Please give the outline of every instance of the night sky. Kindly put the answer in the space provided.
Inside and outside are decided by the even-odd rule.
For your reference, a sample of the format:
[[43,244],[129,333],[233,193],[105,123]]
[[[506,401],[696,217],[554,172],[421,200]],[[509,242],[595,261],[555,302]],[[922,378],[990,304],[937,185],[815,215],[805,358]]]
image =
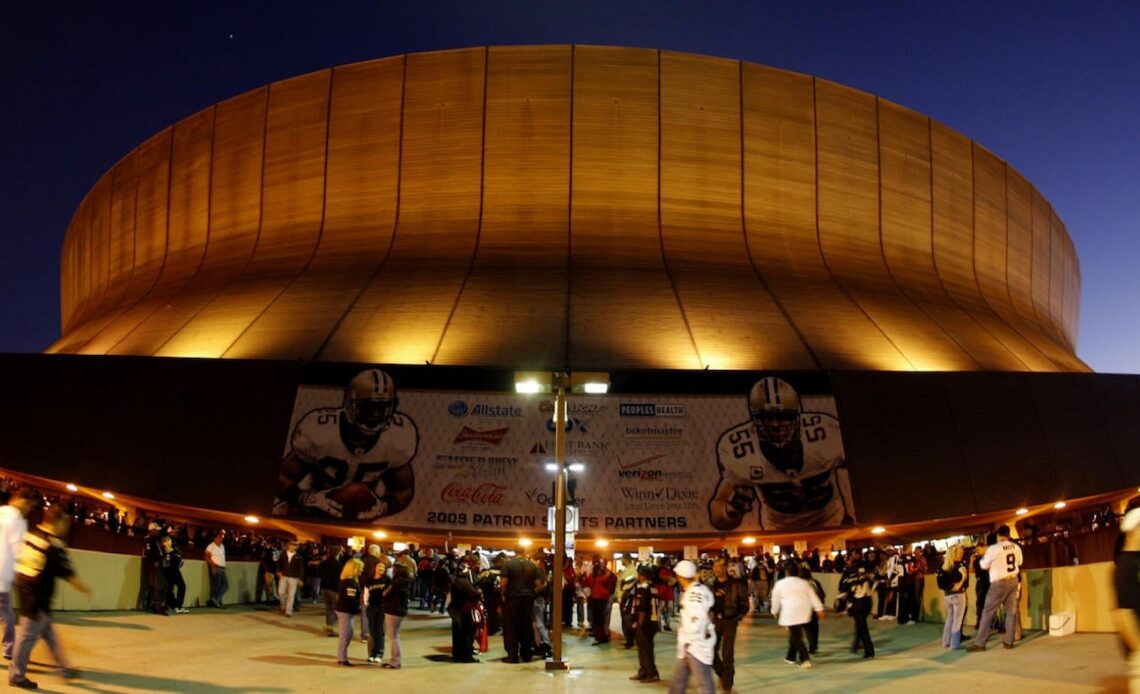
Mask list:
[[1038,187],[1063,219],[1077,247],[1083,278],[1078,355],[1099,372],[1140,373],[1140,2],[666,2],[575,1],[351,2],[70,2],[9,0],[0,4],[2,87],[0,166],[0,352],[39,352],[59,335],[58,256],[66,226],[77,204],[104,171],[148,136],[201,108],[272,81],[335,65],[406,52],[495,44],[585,43],[660,48],[737,58],[820,76],[887,98],[951,126],[1002,157]]

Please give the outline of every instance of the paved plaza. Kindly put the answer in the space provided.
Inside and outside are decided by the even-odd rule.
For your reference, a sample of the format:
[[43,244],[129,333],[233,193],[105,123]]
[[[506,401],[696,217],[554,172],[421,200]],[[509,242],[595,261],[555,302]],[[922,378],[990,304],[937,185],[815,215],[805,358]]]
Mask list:
[[[365,646],[357,640],[349,654],[358,667],[338,667],[335,661],[336,640],[323,635],[323,610],[308,604],[291,620],[270,609],[232,606],[224,610],[202,608],[185,615],[165,617],[134,612],[58,613],[57,627],[75,666],[82,670],[81,679],[65,681],[46,665],[51,659],[42,644],[35,650],[30,676],[46,692],[200,692],[211,694],[350,691],[375,686],[398,692],[500,692],[507,688],[517,692],[665,692],[674,661],[675,641],[671,633],[658,634],[655,645],[663,683],[642,685],[626,679],[636,671],[636,650],[624,650],[620,641],[598,648],[574,629],[566,639],[570,673],[547,674],[540,660],[515,666],[497,661],[503,654],[500,636],[491,638],[491,647],[478,664],[460,665],[445,661],[450,649],[450,619],[413,610],[403,628],[403,668],[397,671],[367,664]],[[867,661],[849,651],[851,620],[830,617],[823,622],[820,647],[813,670],[802,670],[783,662],[786,634],[769,619],[747,619],[737,638],[737,692],[961,692],[985,690],[998,693],[1126,691],[1125,664],[1113,634],[1080,634],[1056,639],[1030,631],[1012,652],[998,647],[995,640],[985,653],[948,652],[939,645],[941,625],[871,622],[878,657]]]

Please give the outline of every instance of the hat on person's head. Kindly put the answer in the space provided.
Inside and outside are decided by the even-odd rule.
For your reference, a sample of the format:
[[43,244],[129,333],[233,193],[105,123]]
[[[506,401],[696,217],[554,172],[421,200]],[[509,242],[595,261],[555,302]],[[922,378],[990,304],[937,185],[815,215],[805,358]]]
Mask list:
[[686,560],[682,560],[673,569],[676,576],[688,579],[692,579],[696,577],[697,573],[697,566],[692,561]]
[[653,577],[656,572],[656,567],[650,564],[642,564],[637,567],[637,573],[649,577]]
[[1120,527],[1123,532],[1130,532],[1140,527],[1140,506],[1127,512],[1121,522]]

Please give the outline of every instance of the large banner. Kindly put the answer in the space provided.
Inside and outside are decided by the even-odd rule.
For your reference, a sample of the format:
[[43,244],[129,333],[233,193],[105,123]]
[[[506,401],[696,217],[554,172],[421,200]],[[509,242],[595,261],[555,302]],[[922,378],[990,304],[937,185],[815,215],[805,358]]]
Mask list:
[[[799,530],[846,525],[855,522],[841,434],[830,393],[798,393],[783,379],[765,376],[748,392],[732,397],[569,396],[565,441],[566,463],[583,465],[575,477],[581,532],[610,536],[644,536]],[[437,531],[482,531],[545,534],[548,508],[553,504],[553,474],[546,467],[556,459],[552,396],[399,391],[386,372],[374,368],[358,374],[347,387],[301,386],[296,394],[290,438],[286,443],[274,514]]]

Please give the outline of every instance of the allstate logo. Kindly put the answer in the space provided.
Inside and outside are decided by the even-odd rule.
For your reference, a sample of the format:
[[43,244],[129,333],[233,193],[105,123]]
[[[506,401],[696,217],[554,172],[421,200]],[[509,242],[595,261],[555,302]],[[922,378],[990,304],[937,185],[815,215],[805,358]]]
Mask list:
[[468,405],[465,401],[459,400],[455,400],[450,403],[447,408],[448,412],[453,416],[459,418],[467,416],[468,412]]

